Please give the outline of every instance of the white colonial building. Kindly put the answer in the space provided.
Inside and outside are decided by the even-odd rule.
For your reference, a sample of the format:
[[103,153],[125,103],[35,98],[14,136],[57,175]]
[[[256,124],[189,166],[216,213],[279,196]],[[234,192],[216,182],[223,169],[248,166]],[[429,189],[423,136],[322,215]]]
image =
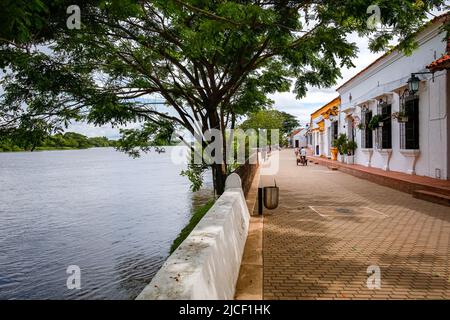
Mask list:
[[289,146],[292,148],[298,148],[307,147],[307,139],[306,135],[307,129],[303,128],[300,128],[291,133],[291,135],[289,137]]
[[448,115],[450,108],[448,96],[450,88],[448,71],[444,68],[431,68],[430,66],[443,59],[447,53],[446,35],[441,28],[448,15],[444,15],[433,20],[415,36],[419,46],[409,57],[399,50],[389,52],[337,89],[341,97],[341,103],[339,115],[339,132],[347,135],[349,139],[356,141],[358,146],[354,158],[354,163],[366,166],[448,180],[450,173],[450,120]]

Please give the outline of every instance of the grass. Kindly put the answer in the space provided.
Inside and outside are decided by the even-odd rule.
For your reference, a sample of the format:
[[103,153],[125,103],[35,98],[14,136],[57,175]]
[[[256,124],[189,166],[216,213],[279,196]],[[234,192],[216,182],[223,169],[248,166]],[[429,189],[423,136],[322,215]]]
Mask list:
[[173,242],[170,249],[170,254],[172,254],[179,246],[189,235],[192,231],[197,225],[200,221],[211,208],[214,204],[215,200],[212,200],[207,203],[201,207],[198,208],[193,214],[189,222],[182,230],[178,236]]

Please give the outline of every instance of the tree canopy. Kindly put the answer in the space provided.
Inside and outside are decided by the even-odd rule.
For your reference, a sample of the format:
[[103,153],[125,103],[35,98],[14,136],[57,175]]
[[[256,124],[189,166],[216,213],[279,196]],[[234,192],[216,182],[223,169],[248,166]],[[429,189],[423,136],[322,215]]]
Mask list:
[[[143,130],[148,130],[148,123],[155,124],[156,129],[167,121],[193,132],[200,126],[200,130],[234,128],[237,117],[268,107],[272,102],[266,96],[271,93],[289,91],[293,80],[293,89],[299,98],[306,94],[308,86],[327,87],[334,85],[341,75],[340,68],[353,66],[352,60],[357,54],[357,46],[348,40],[347,35],[355,31],[371,39],[371,49],[382,50],[395,35],[402,41],[401,48],[406,49],[413,47],[413,34],[427,18],[427,12],[446,2],[435,0],[376,0],[381,10],[380,22],[389,28],[376,31],[367,27],[367,8],[373,4],[373,0],[325,0],[321,1],[257,0],[109,0],[87,1],[43,0],[7,0],[0,17],[0,67],[5,73],[1,81],[4,91],[0,103],[0,128],[5,135],[19,128],[24,128],[37,121],[44,121],[46,131],[66,126],[71,120],[84,121],[97,125],[107,124],[121,125],[133,122],[143,122]],[[78,4],[81,10],[81,29],[67,28],[67,6]],[[214,164],[216,188],[221,193],[227,168],[226,164]],[[166,107],[158,108],[141,98],[157,94],[167,102]]]
[[[283,145],[287,145],[287,137],[294,129],[299,127],[300,125],[296,117],[290,114],[276,110],[270,109],[272,110],[263,110],[253,113],[251,113],[248,117],[240,126],[244,130],[252,129],[256,131],[261,129],[270,130],[279,130],[280,134],[279,140]],[[268,136],[269,143],[271,139],[271,136]]]

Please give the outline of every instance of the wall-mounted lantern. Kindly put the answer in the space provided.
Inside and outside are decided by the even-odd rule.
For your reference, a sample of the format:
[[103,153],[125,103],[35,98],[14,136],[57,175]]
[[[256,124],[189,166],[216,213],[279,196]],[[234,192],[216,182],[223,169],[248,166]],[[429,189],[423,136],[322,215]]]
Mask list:
[[413,95],[418,92],[419,88],[420,80],[415,74],[412,74],[410,79],[408,81],[408,86],[409,92]]
[[434,80],[434,72],[419,72],[415,73],[412,73],[410,78],[409,78],[407,82],[408,84],[408,88],[411,95],[415,95],[419,90],[420,81],[421,81],[417,76],[417,75],[428,74],[432,74],[433,76],[433,82]]

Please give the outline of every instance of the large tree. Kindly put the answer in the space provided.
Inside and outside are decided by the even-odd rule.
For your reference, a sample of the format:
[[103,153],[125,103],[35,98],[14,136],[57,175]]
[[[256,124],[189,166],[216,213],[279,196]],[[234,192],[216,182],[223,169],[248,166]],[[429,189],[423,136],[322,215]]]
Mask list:
[[[5,134],[17,128],[43,120],[52,127],[59,127],[73,120],[83,120],[98,125],[106,124],[121,125],[131,122],[149,123],[166,125],[168,121],[194,132],[198,123],[201,130],[233,128],[239,115],[255,111],[270,104],[266,94],[289,90],[294,79],[294,90],[298,97],[305,96],[308,85],[329,87],[340,77],[340,67],[351,67],[358,48],[346,38],[349,33],[355,31],[364,36],[372,36],[371,49],[378,50],[383,49],[394,36],[398,36],[404,49],[411,48],[414,33],[427,17],[427,12],[446,1],[430,0],[319,0],[315,1],[261,0],[147,0],[70,1],[60,0],[7,1],[2,11],[0,66],[7,75],[1,80],[5,91],[0,104],[0,126]],[[367,8],[375,2],[381,10],[380,22],[390,27],[376,32],[367,26]],[[78,3],[81,9],[81,29],[68,30],[66,23],[66,6]],[[217,192],[222,193],[226,174],[226,164],[213,164]],[[167,101],[167,111],[157,108],[140,98],[157,93]]]

